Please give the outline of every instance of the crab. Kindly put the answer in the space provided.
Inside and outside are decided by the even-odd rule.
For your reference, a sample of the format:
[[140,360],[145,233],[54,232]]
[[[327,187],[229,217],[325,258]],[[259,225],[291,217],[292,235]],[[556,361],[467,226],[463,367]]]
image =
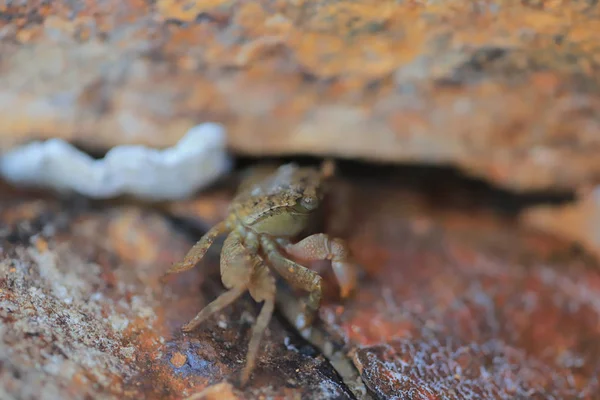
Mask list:
[[341,298],[346,298],[355,290],[357,278],[356,267],[343,240],[319,233],[308,236],[296,243],[291,243],[313,220],[324,198],[326,181],[333,173],[332,163],[326,161],[319,169],[312,167],[301,167],[294,163],[282,165],[264,178],[257,174],[246,179],[240,186],[236,195],[230,204],[227,217],[210,229],[189,251],[183,260],[173,265],[165,275],[182,272],[193,268],[204,256],[217,237],[227,234],[221,250],[220,270],[222,283],[227,290],[198,313],[182,330],[186,332],[192,331],[210,317],[224,309],[247,291],[256,302],[263,304],[252,330],[247,352],[246,363],[241,376],[242,385],[246,384],[254,368],[261,340],[274,311],[276,296],[276,276],[282,278],[293,288],[307,292],[307,296],[301,299],[302,308],[295,322],[296,327],[301,330],[312,325],[321,303],[323,279],[318,273],[289,258],[304,262],[330,260],[335,277],[339,285]]

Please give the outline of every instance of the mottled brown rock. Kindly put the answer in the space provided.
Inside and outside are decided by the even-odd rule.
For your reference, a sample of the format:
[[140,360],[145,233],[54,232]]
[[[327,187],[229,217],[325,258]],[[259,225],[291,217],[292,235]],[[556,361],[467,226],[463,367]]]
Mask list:
[[257,311],[253,302],[247,298],[240,300],[223,315],[213,319],[195,332],[183,335],[179,328],[224,289],[218,283],[217,254],[213,254],[202,266],[164,284],[158,280],[170,264],[181,257],[193,243],[163,216],[153,211],[131,206],[106,206],[75,201],[60,202],[6,189],[0,197],[0,397],[26,399],[69,399],[92,398],[119,399],[179,399],[205,392],[200,398],[226,398],[255,399],[273,396],[288,398],[305,397],[309,394],[344,399],[353,398],[328,362],[294,333],[274,319],[267,330],[253,379],[243,391],[234,384],[244,364],[250,327]]
[[426,189],[422,195],[400,189],[405,185],[397,180],[389,180],[383,187],[368,179],[345,192],[342,203],[349,208],[350,223],[332,228],[337,235],[345,231],[355,255],[366,271],[357,296],[347,303],[330,300],[320,312],[327,329],[345,345],[364,381],[376,398],[385,399],[549,399],[597,399],[600,392],[600,348],[597,344],[600,337],[600,268],[592,257],[573,250],[569,244],[547,235],[523,230],[510,218],[500,218],[491,213],[490,199],[456,187],[442,187],[423,176],[415,179]]
[[597,38],[600,28],[600,6],[590,1],[517,1],[513,0],[433,2],[262,0],[254,3],[235,0],[84,1],[72,2],[61,0],[43,4],[0,5],[0,149],[4,150],[34,138],[62,137],[96,151],[124,143],[137,143],[161,147],[174,144],[193,124],[210,120],[225,123],[230,133],[230,147],[243,154],[334,154],[342,157],[397,162],[452,164],[471,174],[515,190],[552,189],[569,190],[594,181],[600,172],[600,158],[592,156],[600,151],[600,49]]
[[[333,189],[324,228],[328,233],[346,238],[364,271],[357,294],[345,303],[339,299],[329,271],[325,268],[326,294],[320,316],[330,344],[349,355],[373,398],[525,399],[598,399],[600,361],[600,269],[596,260],[561,239],[520,227],[515,215],[504,216],[494,208],[510,204],[497,193],[424,171],[401,175],[368,171],[366,176],[349,179],[343,167]],[[56,200],[8,189],[0,196],[0,318],[2,325],[0,332],[0,388],[24,398],[75,398],[87,395],[106,398],[217,398],[248,399],[272,397],[289,398],[353,398],[325,356],[308,345],[277,318],[270,323],[250,387],[243,391],[234,384],[243,365],[250,328],[258,307],[246,297],[191,334],[182,334],[179,328],[222,291],[217,270],[219,243],[208,254],[205,261],[198,267],[161,284],[158,279],[171,263],[181,257],[192,243],[166,216],[147,208]],[[196,222],[217,220],[225,205],[228,191],[218,189],[198,203],[190,202],[162,210]]]
[[178,368],[180,368],[185,365],[187,361],[187,357],[183,354],[179,352],[174,352],[170,360],[170,363],[174,366]]
[[[328,233],[346,238],[365,272],[356,296],[345,303],[339,300],[331,274],[326,267],[322,270],[327,278],[325,302],[320,314],[330,345],[345,349],[373,397],[379,399],[550,399],[597,399],[600,391],[600,348],[596,344],[600,338],[600,308],[600,267],[594,257],[573,247],[571,242],[521,226],[514,205],[519,199],[446,176],[442,173],[413,170],[411,174],[389,176],[376,170],[351,181],[341,178],[335,183],[325,227]],[[171,210],[179,216],[195,220],[194,210],[200,210],[199,215],[210,215],[203,206],[195,208],[191,204]],[[224,194],[218,191],[211,195],[219,202]]]

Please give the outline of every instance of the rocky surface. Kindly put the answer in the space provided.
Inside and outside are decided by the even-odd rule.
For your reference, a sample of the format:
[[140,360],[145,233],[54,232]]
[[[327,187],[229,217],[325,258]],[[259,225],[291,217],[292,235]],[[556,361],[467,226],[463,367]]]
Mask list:
[[60,137],[100,153],[118,144],[131,143],[162,147],[175,144],[193,124],[209,121],[221,122],[228,128],[230,149],[243,154],[334,154],[342,157],[406,163],[450,164],[512,190],[569,190],[594,182],[600,170],[598,158],[600,119],[600,48],[596,38],[600,28],[600,6],[590,1],[526,1],[502,0],[443,2],[403,1],[307,1],[172,0],[144,1],[92,0],[76,3],[71,1],[0,3],[0,149],[4,150],[34,138]]
[[[332,335],[337,336],[349,349],[365,383],[375,396],[382,399],[426,399],[437,398],[460,399],[555,399],[598,398],[600,383],[598,379],[600,349],[594,344],[600,337],[599,325],[600,271],[594,258],[557,239],[521,228],[512,217],[499,217],[480,204],[490,204],[491,200],[463,193],[457,188],[427,190],[425,195],[388,188],[401,185],[388,182],[385,189],[367,181],[344,200],[352,203],[352,228],[346,228],[355,253],[368,273],[357,296],[345,305],[333,303],[323,308],[321,315]],[[434,185],[426,180],[421,185]]]
[[515,199],[462,181],[439,177],[426,171],[387,175],[376,170],[350,178],[338,178],[323,230],[347,240],[364,273],[357,294],[346,303],[340,300],[328,266],[321,270],[326,279],[326,295],[312,346],[293,331],[280,312],[269,325],[257,370],[247,388],[241,390],[236,383],[244,360],[249,330],[258,308],[246,297],[191,334],[182,334],[178,328],[224,290],[218,281],[218,244],[202,265],[161,284],[158,279],[170,263],[182,256],[193,241],[189,228],[202,228],[221,218],[229,190],[217,189],[194,202],[158,211],[139,205],[100,204],[16,194],[2,197],[0,304],[0,351],[2,388],[18,398],[81,398],[86,395],[110,398],[303,398],[316,393],[325,398],[428,399],[433,397],[455,399],[596,399],[600,388],[599,320],[600,272],[596,259],[564,240],[521,227],[514,209],[505,208]]
[[84,398],[169,399],[355,398],[397,399],[598,399],[600,391],[600,286],[597,181],[600,171],[600,46],[600,6],[595,1],[386,1],[94,0],[78,1],[0,2],[0,153],[35,139],[63,138],[96,157],[123,143],[163,148],[174,145],[191,126],[208,121],[222,122],[227,129],[229,150],[242,155],[328,155],[379,162],[448,165],[513,192],[564,191],[581,194],[576,203],[523,209],[523,198],[466,181],[444,171],[405,167],[387,175],[370,165],[343,174],[337,181],[323,230],[347,239],[364,272],[356,297],[341,303],[326,268],[328,284],[320,321],[307,341],[289,327],[283,312],[276,315],[267,329],[257,369],[248,388],[239,388],[235,382],[244,362],[249,330],[258,309],[246,296],[192,334],[182,334],[178,328],[223,290],[218,277],[218,245],[201,266],[161,284],[159,277],[207,228],[223,217],[234,187],[221,187],[186,201],[151,206],[127,201],[91,202],[17,190],[0,182],[0,397],[24,399]]
[[218,254],[214,254],[201,273],[198,269],[162,285],[158,280],[169,265],[184,254],[192,243],[163,216],[153,211],[131,206],[98,207],[83,203],[62,202],[14,193],[9,197],[3,185],[0,208],[0,397],[8,399],[71,399],[94,398],[119,399],[181,399],[200,394],[207,399],[215,390],[236,399],[273,397],[296,398],[309,394],[351,400],[352,395],[323,356],[275,319],[269,327],[252,385],[243,390],[234,385],[244,363],[249,331],[257,310],[248,298],[240,300],[224,314],[212,320],[194,334],[183,335],[179,329],[222,290],[215,270]]

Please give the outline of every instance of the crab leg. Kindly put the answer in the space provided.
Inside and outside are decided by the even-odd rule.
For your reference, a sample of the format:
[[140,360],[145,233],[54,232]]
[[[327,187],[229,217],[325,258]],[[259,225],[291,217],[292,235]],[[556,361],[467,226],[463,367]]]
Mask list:
[[186,332],[190,332],[211,316],[229,305],[243,294],[247,288],[244,287],[236,287],[222,294],[200,311],[189,323],[182,327],[182,330]]
[[240,286],[247,288],[249,284],[254,268],[261,262],[260,258],[249,250],[242,242],[242,233],[238,231],[233,231],[224,241],[221,253],[220,271],[222,284],[228,289]]
[[322,296],[322,277],[317,273],[295,262],[284,257],[279,251],[275,242],[265,237],[261,237],[261,244],[272,267],[287,281],[288,281],[293,287],[310,292],[306,304],[306,309],[303,315],[299,316],[303,319],[296,321],[296,327],[301,330],[310,325],[320,305]]
[[307,261],[327,260],[331,260],[332,268],[340,285],[341,291],[341,296],[344,298],[348,296],[356,286],[357,276],[357,272],[355,266],[349,259],[349,253],[345,244],[341,239],[333,238],[321,233],[309,236],[295,244],[288,244],[285,248],[288,253],[294,256]]
[[224,285],[229,290],[207,305],[195,318],[181,329],[185,331],[191,331],[212,315],[220,311],[229,305],[243,294],[248,288],[250,278],[252,273],[253,267],[252,263],[256,263],[256,258],[251,255],[243,245],[241,241],[241,234],[238,232],[232,232],[225,240],[222,250],[221,266],[221,278]]
[[260,263],[255,270],[249,288],[251,296],[258,302],[265,300],[262,308],[253,327],[250,341],[248,346],[247,359],[246,365],[242,373],[241,380],[242,385],[246,384],[255,365],[260,343],[265,330],[273,314],[274,308],[276,290],[275,281],[267,266],[260,259]]
[[185,271],[194,267],[204,256],[217,237],[222,234],[226,233],[229,229],[226,221],[223,221],[212,227],[205,235],[204,234],[201,238],[189,251],[186,255],[183,260],[171,266],[164,276]]
[[260,343],[265,330],[272,316],[274,308],[274,299],[265,300],[265,301],[263,306],[252,330],[252,334],[248,349],[246,366],[243,371],[241,379],[242,384],[245,385],[248,380],[255,365]]

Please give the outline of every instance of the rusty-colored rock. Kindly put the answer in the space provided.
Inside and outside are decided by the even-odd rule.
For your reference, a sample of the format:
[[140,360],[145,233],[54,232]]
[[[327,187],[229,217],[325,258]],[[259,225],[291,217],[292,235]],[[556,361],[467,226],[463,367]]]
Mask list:
[[183,335],[179,328],[221,291],[217,272],[213,277],[218,257],[208,258],[201,270],[195,270],[165,284],[158,280],[170,264],[181,257],[192,244],[162,216],[152,211],[130,206],[94,206],[78,202],[60,202],[10,190],[0,183],[0,366],[0,398],[47,399],[103,398],[112,399],[180,399],[200,393],[212,385],[211,394],[220,389],[223,399],[228,392],[247,399],[274,396],[290,398],[312,394],[351,399],[350,395],[327,361],[297,336],[275,320],[269,325],[253,380],[245,389],[231,389],[243,365],[246,349],[251,323],[256,314],[255,303],[242,298],[223,315],[213,319],[195,332]]
[[331,300],[320,312],[329,332],[346,346],[365,383],[379,399],[420,399],[443,398],[455,399],[574,398],[596,399],[599,392],[600,349],[596,344],[599,338],[600,269],[594,258],[573,251],[570,245],[549,236],[524,230],[509,219],[501,219],[491,214],[487,205],[491,200],[453,186],[444,188],[421,175],[416,180],[426,193],[415,196],[414,192],[395,189],[404,186],[399,180],[388,180],[383,187],[367,180],[344,194],[343,202],[349,209],[350,223],[336,226],[335,233],[345,232],[354,252],[366,271],[360,290],[353,300],[344,304]]
[[[349,301],[339,301],[330,272],[326,273],[326,294],[319,327],[327,337],[321,342],[328,356],[337,351],[347,354],[374,398],[404,398],[410,394],[417,400],[445,396],[450,399],[597,398],[600,351],[598,345],[600,274],[597,261],[559,239],[519,227],[515,218],[498,216],[490,205],[497,204],[497,194],[461,186],[461,182],[417,172],[404,176],[379,174],[349,181],[341,178],[335,183],[324,231],[347,239],[364,272],[358,292]],[[161,284],[158,277],[192,245],[160,213],[131,206],[106,206],[59,202],[8,191],[1,199],[0,220],[5,223],[0,233],[0,315],[4,329],[0,335],[0,359],[6,367],[0,373],[0,383],[11,393],[39,398],[39,393],[66,398],[85,395],[121,398],[241,398],[321,396],[327,398],[352,398],[347,382],[342,382],[326,358],[291,332],[277,317],[270,323],[251,384],[244,391],[234,385],[246,353],[247,336],[258,306],[250,300],[240,300],[191,334],[182,334],[178,328],[225,289],[218,283],[218,246],[208,254],[202,265]],[[198,208],[208,221],[221,209],[226,193],[219,189],[211,197],[218,206]],[[180,217],[197,208],[174,208],[169,209]],[[339,359],[333,364],[346,368]]]
[[381,161],[450,164],[514,190],[571,189],[594,181],[600,171],[600,159],[590,156],[600,151],[600,49],[597,38],[600,31],[600,8],[595,2],[494,0],[482,2],[352,1],[296,1],[262,0],[256,3],[233,0],[88,1],[75,3],[62,0],[43,4],[0,5],[0,106],[0,150],[34,138],[63,137],[89,148],[104,149],[127,142],[163,147],[174,144],[191,125],[208,120],[222,122],[229,128],[231,149],[243,154],[328,154]]
[[179,352],[175,352],[172,356],[170,361],[175,367],[180,368],[187,362],[187,357],[183,354]]
[[[510,201],[499,201],[497,193],[471,187],[447,176],[413,171],[413,176],[374,178],[377,172],[363,180],[335,182],[326,232],[346,238],[365,272],[356,296],[347,302],[340,301],[331,278],[327,280],[325,303],[320,313],[329,345],[345,349],[373,396],[380,399],[429,398],[467,399],[562,398],[596,399],[600,388],[597,376],[600,366],[600,351],[595,344],[600,337],[600,312],[596,306],[600,291],[600,274],[597,261],[587,254],[575,251],[569,242],[519,226],[514,214],[502,218],[494,207],[505,207]],[[180,217],[185,215],[185,209],[173,208]],[[222,191],[212,195],[219,201]]]

